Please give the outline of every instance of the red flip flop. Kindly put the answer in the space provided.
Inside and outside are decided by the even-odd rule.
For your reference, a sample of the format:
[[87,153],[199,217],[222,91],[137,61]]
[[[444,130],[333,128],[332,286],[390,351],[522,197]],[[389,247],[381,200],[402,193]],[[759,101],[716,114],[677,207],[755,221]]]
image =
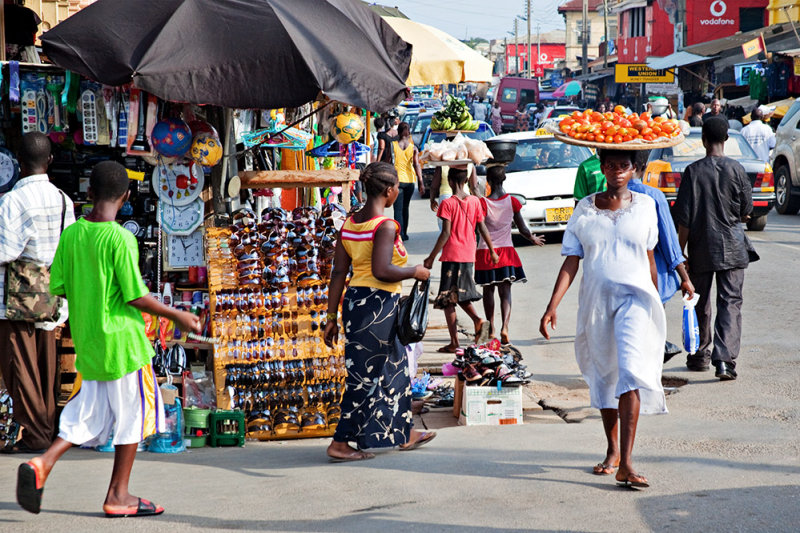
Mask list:
[[27,462],[20,465],[18,469],[17,488],[17,501],[22,508],[32,513],[36,514],[40,513],[44,484],[40,480],[40,476],[37,466],[31,462]]
[[135,517],[150,516],[154,516],[162,514],[164,512],[164,508],[153,503],[145,499],[139,498],[137,508],[132,511],[130,509],[115,511],[105,511],[105,518],[112,518]]

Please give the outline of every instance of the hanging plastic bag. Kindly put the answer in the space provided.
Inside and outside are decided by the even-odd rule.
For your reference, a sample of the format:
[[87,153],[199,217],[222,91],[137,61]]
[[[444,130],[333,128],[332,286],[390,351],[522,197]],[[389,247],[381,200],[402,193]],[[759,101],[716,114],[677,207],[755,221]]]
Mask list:
[[182,409],[180,400],[176,399],[173,405],[164,404],[165,416],[165,432],[156,434],[150,437],[148,444],[148,451],[156,453],[178,453],[186,451],[186,448],[183,436],[183,424]]
[[428,317],[429,280],[421,281],[417,280],[408,296],[401,298],[397,318],[397,335],[400,342],[405,346],[422,340],[427,329]]
[[689,354],[695,354],[699,348],[700,341],[699,336],[699,326],[695,307],[699,299],[699,295],[695,292],[691,299],[686,295],[682,297],[684,302],[682,323],[683,339],[683,344],[685,351]]

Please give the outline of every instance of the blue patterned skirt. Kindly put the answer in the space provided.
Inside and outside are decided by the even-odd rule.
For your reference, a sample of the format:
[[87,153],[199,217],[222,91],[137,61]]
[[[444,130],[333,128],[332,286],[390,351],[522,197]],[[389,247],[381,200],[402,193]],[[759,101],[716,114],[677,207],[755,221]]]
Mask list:
[[341,403],[342,415],[333,438],[340,442],[355,442],[359,449],[399,446],[406,443],[410,436],[412,421],[411,402],[412,398],[408,362],[405,350],[396,337],[396,319],[400,295],[377,289],[365,287],[349,287],[345,293],[342,314],[346,341],[345,356],[347,371],[346,386]]

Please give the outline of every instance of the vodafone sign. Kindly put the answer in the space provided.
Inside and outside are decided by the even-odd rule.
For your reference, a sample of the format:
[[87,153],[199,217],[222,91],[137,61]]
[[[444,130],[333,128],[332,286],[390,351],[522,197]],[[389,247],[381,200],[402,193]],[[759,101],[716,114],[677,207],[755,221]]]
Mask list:
[[769,0],[698,0],[686,3],[687,37],[687,46],[726,37],[732,35],[741,29],[740,9],[766,9]]

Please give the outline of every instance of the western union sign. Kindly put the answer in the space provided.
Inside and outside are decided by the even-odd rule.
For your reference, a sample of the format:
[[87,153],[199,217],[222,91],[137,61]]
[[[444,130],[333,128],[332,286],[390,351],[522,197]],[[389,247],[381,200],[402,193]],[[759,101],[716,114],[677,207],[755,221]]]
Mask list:
[[615,67],[615,83],[674,83],[674,74],[665,69],[661,69],[657,70],[649,68],[646,64],[617,64]]

